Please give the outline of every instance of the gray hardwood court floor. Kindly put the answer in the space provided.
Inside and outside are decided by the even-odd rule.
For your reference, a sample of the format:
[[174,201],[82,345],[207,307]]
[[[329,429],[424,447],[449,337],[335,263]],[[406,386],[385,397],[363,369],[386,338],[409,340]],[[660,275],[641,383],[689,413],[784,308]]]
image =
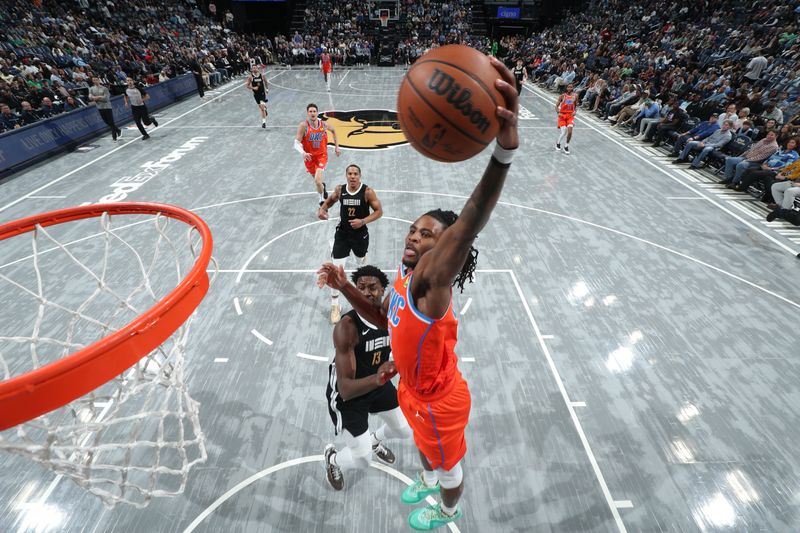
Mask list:
[[[797,252],[800,232],[788,225],[763,222],[764,208],[743,196],[732,196],[709,177],[677,171],[648,149],[613,132],[592,117],[579,113],[570,157],[557,152],[553,95],[528,87],[522,93],[521,145],[496,212],[475,245],[480,251],[477,280],[454,299],[461,323],[457,351],[473,396],[465,470],[464,515],[449,532],[800,532],[800,458],[796,452],[800,434],[800,369],[797,328],[800,305]],[[240,80],[162,110],[151,140],[143,143],[129,127],[118,145],[106,137],[94,140],[87,151],[66,154],[0,182],[0,223],[38,212],[100,200],[116,191],[113,184],[166,157],[171,160],[127,196],[127,200],[164,202],[192,209],[209,222],[220,271],[194,322],[188,355],[188,387],[201,406],[200,417],[208,442],[208,462],[192,470],[183,496],[156,499],[144,510],[122,505],[109,510],[75,485],[18,456],[0,454],[0,532],[318,532],[365,533],[407,531],[407,513],[398,496],[419,468],[411,442],[389,442],[399,459],[391,469],[380,464],[348,476],[346,490],[337,494],[327,485],[320,454],[333,435],[324,395],[332,347],[328,292],[315,288],[313,271],[328,257],[336,222],[316,219],[317,197],[291,140],[311,101],[323,111],[392,110],[403,69],[372,69],[335,72],[330,94],[316,70],[270,70],[268,128],[261,129],[257,107]],[[331,151],[325,180],[330,187],[343,181],[346,164],[357,163],[383,203],[385,216],[371,226],[370,262],[394,275],[409,222],[432,207],[460,210],[488,160],[488,151],[458,165],[435,163],[403,145],[388,149]],[[26,330],[34,317],[13,314],[2,325],[3,331]],[[0,265],[24,252],[15,241],[0,243]],[[193,139],[196,148],[168,157]],[[124,235],[137,242],[132,228]]]

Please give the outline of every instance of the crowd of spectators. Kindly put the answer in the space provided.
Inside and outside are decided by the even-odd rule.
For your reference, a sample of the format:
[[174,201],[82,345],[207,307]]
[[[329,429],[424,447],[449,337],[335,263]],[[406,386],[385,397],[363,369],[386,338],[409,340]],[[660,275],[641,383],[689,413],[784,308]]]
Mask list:
[[532,80],[551,90],[560,92],[571,83],[578,94],[580,105],[608,121],[610,126],[657,146],[664,146],[675,157],[673,164],[699,170],[713,163],[729,188],[758,195],[777,211],[793,202],[800,181],[785,185],[799,173],[784,173],[798,158],[796,138],[800,131],[800,43],[796,29],[800,9],[778,0],[672,0],[666,4],[653,0],[632,3],[622,0],[595,0],[554,26],[530,37],[506,36],[493,47],[508,64],[522,58]]
[[242,37],[220,23],[204,14],[194,0],[164,3],[145,0],[131,3],[106,0],[91,3],[85,0],[31,2],[18,0],[2,0],[0,4],[0,132],[16,128],[86,105],[88,88],[96,75],[116,94],[122,92],[128,75],[145,84],[154,84],[190,71],[195,60],[201,65],[204,79],[209,86],[248,69],[251,51],[268,39],[258,36]]

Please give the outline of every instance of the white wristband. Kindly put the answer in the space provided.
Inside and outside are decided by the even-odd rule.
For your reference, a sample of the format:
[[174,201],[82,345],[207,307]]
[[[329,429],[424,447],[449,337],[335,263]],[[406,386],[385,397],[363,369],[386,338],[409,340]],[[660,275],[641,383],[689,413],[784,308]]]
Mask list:
[[301,143],[296,139],[294,139],[293,145],[294,149],[300,153],[300,154],[305,155],[305,152]]
[[505,149],[496,143],[492,156],[501,164],[510,164],[517,149]]

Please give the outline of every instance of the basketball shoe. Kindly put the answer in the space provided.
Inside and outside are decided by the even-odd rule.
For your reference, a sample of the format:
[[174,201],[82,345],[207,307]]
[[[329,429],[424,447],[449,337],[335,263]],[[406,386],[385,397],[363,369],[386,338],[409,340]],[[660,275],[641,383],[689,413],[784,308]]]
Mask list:
[[409,516],[408,521],[411,528],[420,531],[429,531],[442,526],[463,516],[460,508],[456,507],[454,514],[450,515],[443,511],[439,502],[437,504],[414,510]]

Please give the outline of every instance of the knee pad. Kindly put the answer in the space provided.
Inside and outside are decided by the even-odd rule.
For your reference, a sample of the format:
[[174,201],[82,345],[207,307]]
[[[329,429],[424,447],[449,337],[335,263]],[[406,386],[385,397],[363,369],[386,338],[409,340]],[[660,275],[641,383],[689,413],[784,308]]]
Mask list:
[[360,257],[356,256],[356,262],[359,266],[363,266],[367,264],[368,256],[368,254],[366,254],[362,257]]
[[463,482],[463,471],[459,461],[454,467],[449,470],[445,470],[442,468],[438,468],[435,470],[441,487],[445,489],[453,489],[458,487]]

